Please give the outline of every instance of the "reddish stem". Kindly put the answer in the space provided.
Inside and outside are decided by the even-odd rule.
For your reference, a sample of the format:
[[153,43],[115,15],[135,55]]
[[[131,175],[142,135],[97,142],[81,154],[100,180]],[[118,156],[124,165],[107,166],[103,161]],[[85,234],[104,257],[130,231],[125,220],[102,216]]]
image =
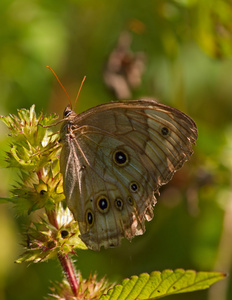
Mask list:
[[58,253],[58,257],[60,261],[61,265],[69,283],[71,288],[74,295],[75,296],[79,295],[78,294],[78,290],[79,284],[77,280],[74,268],[72,263],[70,259],[67,254]]
[[[69,254],[64,254],[60,252],[58,254],[58,258],[61,264],[63,270],[66,276],[71,288],[74,295],[75,296],[79,295],[78,294],[78,290],[79,286],[76,276],[75,272],[74,267],[71,260],[68,255]],[[51,224],[58,229],[59,229],[55,211],[48,211],[46,212],[50,223]]]

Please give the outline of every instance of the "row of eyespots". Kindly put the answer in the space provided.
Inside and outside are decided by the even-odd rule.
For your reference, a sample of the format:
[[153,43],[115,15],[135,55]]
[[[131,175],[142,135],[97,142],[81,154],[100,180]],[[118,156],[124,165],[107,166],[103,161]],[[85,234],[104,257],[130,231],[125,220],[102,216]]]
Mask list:
[[[100,196],[97,201],[97,207],[100,212],[104,214],[107,212],[108,212],[110,206],[109,203],[109,199],[105,196]],[[86,212],[86,220],[87,224],[91,227],[94,223],[94,214],[91,209],[88,209]],[[121,211],[122,210],[124,205],[124,201],[121,198],[117,197],[114,201],[115,208]],[[134,205],[134,199],[130,196],[128,196],[127,199],[128,204],[132,206]]]
[[[98,197],[96,202],[98,210],[102,213],[104,213],[108,212],[110,206],[109,199],[104,195],[102,195]],[[129,186],[130,191],[134,193],[140,192],[139,191],[140,187],[138,183],[134,181],[132,181]],[[115,200],[115,204],[116,208],[120,208],[120,210],[122,209],[123,205],[123,200],[119,198],[116,198]],[[127,197],[130,198],[132,197]]]

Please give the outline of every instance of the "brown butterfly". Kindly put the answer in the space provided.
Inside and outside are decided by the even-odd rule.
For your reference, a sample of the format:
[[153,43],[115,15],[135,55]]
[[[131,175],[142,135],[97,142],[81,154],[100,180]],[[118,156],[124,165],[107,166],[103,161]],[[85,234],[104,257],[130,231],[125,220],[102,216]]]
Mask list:
[[67,204],[79,224],[80,237],[90,249],[99,250],[101,246],[108,247],[119,246],[122,236],[131,239],[136,235],[142,235],[145,230],[144,221],[153,219],[153,207],[156,203],[155,193],[159,193],[159,188],[170,180],[175,172],[188,160],[193,152],[192,147],[197,138],[197,127],[191,118],[177,109],[161,104],[153,100],[129,100],[103,104],[90,109],[80,114],[76,114],[69,106],[64,111],[64,122],[61,129],[61,138],[62,148],[60,160],[64,183],[64,188]]

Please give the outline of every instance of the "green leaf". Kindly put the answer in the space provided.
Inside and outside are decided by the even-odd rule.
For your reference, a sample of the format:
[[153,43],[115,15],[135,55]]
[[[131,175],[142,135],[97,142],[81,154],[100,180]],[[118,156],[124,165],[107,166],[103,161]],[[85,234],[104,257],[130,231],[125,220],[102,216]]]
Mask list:
[[175,271],[169,270],[165,270],[161,272],[155,271],[150,274],[144,273],[137,276],[133,276],[129,279],[124,280],[121,285],[116,285],[113,289],[109,290],[107,295],[104,295],[99,299],[104,300],[121,300],[125,299],[129,300],[138,299],[142,300],[149,299],[158,299],[170,295],[175,294],[195,291],[205,289],[226,276],[224,273],[214,272],[198,272],[191,270],[176,269]]

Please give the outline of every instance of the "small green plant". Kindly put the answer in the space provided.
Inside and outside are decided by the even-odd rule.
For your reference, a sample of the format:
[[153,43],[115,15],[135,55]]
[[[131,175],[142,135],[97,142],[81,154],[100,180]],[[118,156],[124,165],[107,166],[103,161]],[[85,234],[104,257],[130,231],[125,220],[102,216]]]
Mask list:
[[87,279],[83,279],[80,271],[75,270],[71,257],[79,249],[88,249],[79,237],[78,223],[74,219],[66,204],[63,192],[62,177],[59,167],[59,155],[61,148],[59,141],[59,134],[53,132],[50,125],[56,121],[58,116],[54,114],[47,116],[40,115],[36,117],[34,104],[29,110],[25,109],[18,110],[18,116],[12,115],[0,118],[9,128],[11,141],[10,151],[6,154],[6,161],[9,168],[17,168],[19,173],[19,180],[16,186],[12,187],[10,198],[2,198],[1,202],[9,201],[13,204],[18,214],[40,214],[40,221],[33,221],[25,234],[25,251],[16,262],[38,263],[56,257],[60,262],[66,277],[61,283],[54,284],[47,299],[105,299],[158,299],[169,295],[199,290],[207,288],[214,283],[224,278],[225,274],[217,272],[198,272],[191,270],[178,269],[174,271],[168,269],[161,272],[156,271],[149,274],[144,273],[124,280],[120,285],[109,284],[105,277],[97,282],[96,275],[92,275]]

